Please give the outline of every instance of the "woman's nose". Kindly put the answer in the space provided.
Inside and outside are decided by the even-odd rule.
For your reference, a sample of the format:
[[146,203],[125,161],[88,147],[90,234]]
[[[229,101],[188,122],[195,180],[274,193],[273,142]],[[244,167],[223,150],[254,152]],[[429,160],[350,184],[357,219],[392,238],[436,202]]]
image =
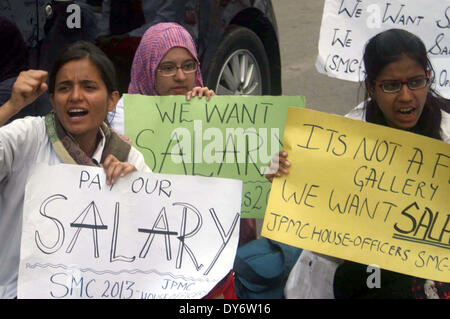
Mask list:
[[412,99],[413,97],[413,93],[411,89],[405,84],[403,84],[399,92],[398,93],[399,98],[402,100],[408,101]]
[[177,71],[174,77],[175,77],[176,80],[181,81],[187,78],[186,77],[186,76],[183,70],[179,67],[178,69],[177,67]]
[[77,86],[76,85],[72,88],[71,92],[70,97],[71,100],[76,101],[81,99],[82,95],[81,89]]

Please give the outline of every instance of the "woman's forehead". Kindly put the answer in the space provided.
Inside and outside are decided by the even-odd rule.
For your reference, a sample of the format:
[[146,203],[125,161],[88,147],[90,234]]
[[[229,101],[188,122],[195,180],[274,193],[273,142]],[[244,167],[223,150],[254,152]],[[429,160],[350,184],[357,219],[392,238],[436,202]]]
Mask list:
[[80,80],[86,81],[86,80],[98,82],[103,82],[100,71],[96,65],[92,61],[88,59],[75,59],[68,62],[61,66],[56,75],[55,83],[65,80],[82,81]]
[[425,72],[419,62],[407,56],[403,56],[398,60],[390,63],[383,68],[379,74],[378,78],[384,77],[401,78],[407,78],[416,76],[421,75]]
[[172,48],[167,51],[167,52],[161,60],[160,63],[169,62],[183,62],[187,60],[194,60],[194,58],[191,54],[186,48],[180,47],[172,47]]

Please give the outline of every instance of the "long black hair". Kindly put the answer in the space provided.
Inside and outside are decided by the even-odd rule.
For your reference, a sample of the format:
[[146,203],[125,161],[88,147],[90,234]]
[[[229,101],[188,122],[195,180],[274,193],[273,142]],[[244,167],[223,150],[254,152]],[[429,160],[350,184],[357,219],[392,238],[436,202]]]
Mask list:
[[[380,72],[389,64],[397,61],[406,56],[416,61],[423,69],[426,73],[430,72],[430,83],[434,83],[434,72],[424,44],[419,37],[407,31],[399,29],[391,29],[380,33],[371,38],[366,45],[363,58],[366,75],[366,106],[366,121],[377,124],[388,126],[388,125],[376,101],[372,99],[369,100],[369,87],[374,85],[374,81]],[[440,133],[441,113],[441,109],[448,110],[448,104],[450,103],[441,96],[430,86],[428,90],[427,96],[423,111],[418,122],[411,131],[418,134],[442,140]]]

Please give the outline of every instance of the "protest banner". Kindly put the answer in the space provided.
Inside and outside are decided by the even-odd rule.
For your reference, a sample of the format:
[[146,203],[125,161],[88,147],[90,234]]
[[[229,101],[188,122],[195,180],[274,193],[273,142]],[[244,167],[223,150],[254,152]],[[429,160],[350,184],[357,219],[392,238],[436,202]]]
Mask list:
[[341,79],[353,81],[364,81],[364,66],[362,60],[364,46],[371,37],[385,30],[393,28],[404,29],[419,36],[424,43],[426,47],[435,72],[435,88],[444,96],[450,99],[450,5],[448,1],[437,0],[421,1],[387,0],[326,0],[324,6],[316,64],[316,69],[321,73]]
[[263,236],[294,246],[324,254],[365,264],[375,264],[382,268],[415,276],[447,282],[450,282],[450,215],[449,211],[450,177],[450,145],[441,141],[404,131],[310,110],[289,108],[283,142],[291,165],[288,175],[274,179],[262,230]]
[[304,97],[276,96],[262,96],[254,97],[214,96],[210,100],[194,98],[189,101],[183,96],[158,96],[124,95],[125,113],[125,134],[131,139],[134,146],[143,153],[147,164],[154,172],[161,173],[235,178],[243,181],[241,218],[263,218],[270,186],[264,175],[274,154],[280,150],[281,142],[288,106],[304,107],[305,103]]
[[202,298],[232,269],[238,243],[242,182],[237,180],[134,172],[118,180],[112,187],[105,184],[106,178],[103,168],[64,164],[53,166],[38,164],[32,171],[26,189],[23,220],[18,287],[18,298],[134,298],[155,299]]

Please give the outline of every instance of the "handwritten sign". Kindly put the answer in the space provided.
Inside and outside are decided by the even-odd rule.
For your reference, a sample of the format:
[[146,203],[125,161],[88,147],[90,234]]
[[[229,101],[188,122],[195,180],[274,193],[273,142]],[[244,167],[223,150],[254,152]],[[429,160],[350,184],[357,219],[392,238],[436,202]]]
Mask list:
[[447,282],[450,282],[450,214],[449,210],[450,178],[450,146],[444,142],[403,131],[314,111],[289,108],[284,138],[285,148],[292,164],[288,175],[274,180],[262,229],[263,236],[294,246],[365,264],[376,264],[382,268],[415,276]]
[[316,63],[316,67],[319,72],[341,79],[353,81],[360,81],[364,79],[364,66],[362,60],[364,46],[371,37],[385,30],[393,28],[404,29],[419,36],[425,44],[435,72],[435,81],[436,89],[444,96],[450,98],[450,2],[440,0],[418,1],[387,0],[383,1],[377,0],[326,0],[325,2],[319,41],[319,51]]
[[64,164],[55,166],[41,164],[34,168],[26,188],[19,274],[18,298],[159,298],[200,298],[207,294],[232,268],[238,241],[242,182],[237,180],[176,175],[133,173],[121,179],[112,187],[105,185],[106,178],[103,169],[99,168]]
[[162,173],[233,178],[243,180],[242,207],[242,218],[263,218],[271,185],[264,177],[268,164],[281,147],[281,142],[288,106],[304,107],[305,103],[304,97],[275,96],[245,97],[215,96],[210,100],[194,98],[188,102],[184,96],[158,96],[124,95],[125,113],[125,133],[132,141],[134,146],[143,153],[147,164],[154,172]]

